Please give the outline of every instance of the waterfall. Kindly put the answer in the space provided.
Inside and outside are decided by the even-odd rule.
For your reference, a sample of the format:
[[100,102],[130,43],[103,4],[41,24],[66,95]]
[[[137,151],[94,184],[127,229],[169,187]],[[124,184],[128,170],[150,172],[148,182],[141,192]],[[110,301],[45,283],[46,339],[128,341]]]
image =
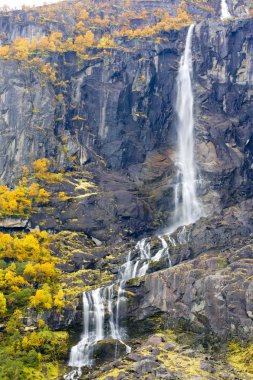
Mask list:
[[83,324],[84,330],[81,339],[77,345],[72,347],[69,362],[69,366],[74,367],[80,368],[84,365],[90,367],[91,367],[93,363],[92,356],[94,347],[96,343],[104,338],[104,319],[105,315],[104,300],[105,293],[103,288],[99,288],[89,292],[83,292]]
[[232,17],[232,15],[230,14],[226,0],[221,0],[221,18],[222,20],[227,19]]
[[175,188],[175,206],[173,230],[180,226],[191,224],[199,218],[200,214],[200,206],[197,199],[196,188],[196,174],[194,158],[194,122],[193,111],[194,103],[192,85],[192,57],[191,48],[194,25],[191,25],[187,34],[185,49],[181,58],[177,80],[177,88],[176,111],[178,123],[177,124],[178,141],[177,154],[177,165],[178,167],[177,180]]
[[177,127],[178,134],[177,161],[178,172],[175,188],[175,200],[174,223],[165,236],[157,236],[160,243],[159,249],[155,252],[151,249],[151,245],[148,239],[141,239],[128,255],[126,261],[119,269],[116,283],[106,287],[83,293],[83,333],[78,344],[71,349],[69,366],[76,368],[64,376],[64,380],[75,380],[80,378],[82,374],[81,367],[85,366],[90,367],[94,364],[93,355],[95,345],[100,341],[106,338],[111,338],[126,346],[126,352],[130,352],[131,348],[124,343],[125,332],[120,325],[121,308],[125,301],[125,286],[127,281],[134,278],[144,276],[147,272],[151,262],[157,262],[163,259],[168,259],[168,266],[171,266],[169,249],[167,241],[174,247],[176,242],[171,235],[179,226],[183,227],[177,234],[177,243],[186,244],[188,240],[186,225],[191,224],[201,216],[201,208],[197,199],[196,188],[196,174],[194,162],[194,128],[193,105],[194,107],[192,84],[192,56],[191,49],[194,24],[189,29],[187,35],[185,49],[180,61],[177,83],[177,91],[176,110],[178,122]]
[[[81,367],[91,367],[94,365],[93,354],[96,344],[100,341],[106,338],[111,338],[119,342],[126,347],[126,352],[129,353],[131,349],[124,341],[126,333],[120,326],[120,315],[121,307],[125,302],[125,293],[124,289],[127,281],[133,278],[144,276],[148,269],[150,262],[158,261],[164,257],[168,259],[170,265],[168,244],[164,238],[158,237],[162,245],[158,252],[152,255],[150,243],[145,238],[138,242],[134,248],[133,252],[130,251],[127,257],[127,261],[120,267],[116,284],[112,284],[103,288],[99,288],[92,291],[83,293],[83,333],[78,344],[72,347],[68,366],[77,368],[64,376],[64,380],[75,380],[80,378],[82,374]],[[175,243],[173,239],[170,240],[174,246]],[[116,345],[115,356],[117,356],[117,347]],[[106,314],[108,314],[108,322],[106,319]]]

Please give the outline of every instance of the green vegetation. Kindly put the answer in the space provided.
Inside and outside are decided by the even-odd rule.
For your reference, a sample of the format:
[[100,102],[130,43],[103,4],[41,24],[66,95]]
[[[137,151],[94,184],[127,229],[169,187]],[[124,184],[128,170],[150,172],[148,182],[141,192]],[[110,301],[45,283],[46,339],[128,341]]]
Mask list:
[[[30,233],[10,234],[0,233],[0,323],[3,331],[0,335],[0,358],[1,362],[0,379],[50,379],[57,378],[51,368],[57,368],[57,361],[66,357],[68,349],[68,332],[51,332],[44,323],[43,319],[39,319],[39,315],[43,316],[46,310],[60,313],[65,304],[65,296],[60,283],[61,272],[56,267],[57,260],[50,250],[50,238],[46,232],[35,231]],[[31,330],[25,326],[25,320],[30,312],[34,320]]]
[[36,331],[30,332],[24,335],[22,332],[23,326],[20,312],[15,312],[10,320],[8,324],[8,336],[0,334],[1,341],[0,350],[0,358],[1,362],[0,373],[0,378],[3,380],[15,379],[22,380],[40,380],[57,379],[59,375],[59,361],[66,358],[68,350],[68,334],[63,331],[54,332],[49,330],[47,326],[43,326]]

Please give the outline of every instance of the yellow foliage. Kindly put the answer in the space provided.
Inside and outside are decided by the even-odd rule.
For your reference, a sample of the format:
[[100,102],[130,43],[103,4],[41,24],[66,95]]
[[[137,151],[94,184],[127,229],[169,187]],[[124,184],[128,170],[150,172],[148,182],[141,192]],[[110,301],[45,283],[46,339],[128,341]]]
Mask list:
[[39,329],[43,328],[44,324],[45,326],[44,320],[40,319],[37,321],[38,327]]
[[46,189],[41,188],[39,191],[37,198],[36,197],[36,202],[37,202],[41,204],[45,204],[49,202],[50,198],[50,193],[45,190]]
[[32,332],[29,336],[25,336],[22,341],[22,348],[26,350],[31,350],[29,349],[36,348],[34,349],[41,347],[43,341],[40,337],[36,332]]
[[253,375],[253,344],[246,345],[244,346],[234,341],[231,341],[228,346],[228,352],[227,359],[230,365],[234,367],[235,369],[240,371],[243,373],[247,373]]
[[63,202],[68,200],[70,198],[64,193],[66,192],[59,192],[58,197],[60,201],[64,201]]
[[[49,172],[50,160],[46,158],[36,160],[33,164],[34,171],[35,173],[35,177],[40,180],[49,183],[56,183],[61,181],[63,177],[61,173],[53,173]],[[44,191],[42,192],[41,193],[41,197],[49,200],[49,198],[50,194],[45,191]]]
[[4,45],[6,46],[1,46],[0,49],[0,57],[5,58],[5,59],[9,57],[10,47],[9,45]]
[[17,60],[27,60],[29,55],[29,44],[28,39],[22,38],[16,38],[10,47],[10,53],[11,57]]
[[86,30],[86,28],[83,22],[84,21],[79,21],[75,26],[75,30],[79,33],[84,33]]
[[82,10],[81,11],[79,15],[79,19],[83,20],[87,20],[89,16],[89,13],[84,9]]
[[55,296],[54,299],[54,305],[58,310],[63,308],[64,306],[64,293],[62,289],[61,288]]
[[23,216],[27,215],[31,212],[32,202],[28,197],[28,193],[27,188],[20,186],[17,187],[13,190],[9,190],[7,186],[3,185],[0,188],[0,217],[14,215],[19,216]]
[[45,231],[40,232],[36,231],[25,235],[17,235],[12,237],[11,235],[0,232],[0,258],[12,258],[21,261],[31,260],[35,262],[45,262],[52,259],[49,248],[49,237]]
[[1,232],[0,233],[0,258],[1,256],[1,251],[7,251],[10,246],[13,240],[13,239],[10,234],[5,234]]
[[[0,217],[13,216],[29,216],[32,211],[33,203],[34,202],[45,204],[49,202],[50,197],[50,193],[44,189],[40,187],[37,183],[32,183],[30,187],[27,187],[27,180],[28,179],[24,178],[20,185],[12,190],[8,189],[8,187],[4,185],[0,186]],[[52,183],[52,179],[55,181],[59,179],[59,175],[51,174],[46,173],[42,172],[42,176],[44,175],[48,181],[49,176],[49,179]],[[39,176],[39,174],[36,175]]]
[[115,47],[115,44],[112,38],[108,35],[104,35],[99,41],[98,45],[97,46],[98,48],[102,48],[104,49],[108,48]]
[[89,29],[84,36],[85,44],[89,47],[91,47],[93,45],[95,36],[94,35]]
[[40,72],[47,78],[51,80],[52,83],[56,82],[56,71],[54,71],[49,63],[42,65],[40,69]]
[[6,316],[5,315],[7,311],[6,303],[6,299],[3,293],[1,291],[0,294],[0,317]]
[[5,287],[10,289],[15,292],[19,291],[20,288],[25,285],[29,285],[25,279],[21,276],[20,275],[16,275],[15,270],[16,268],[14,263],[14,267],[10,266],[7,270],[4,278],[5,282]]
[[42,289],[37,290],[35,295],[31,297],[31,299],[30,303],[32,307],[37,308],[47,309],[51,309],[53,304],[52,297],[51,295],[49,286],[46,284],[45,284]]
[[24,275],[27,279],[35,281],[39,283],[50,282],[56,279],[58,274],[55,268],[55,264],[50,262],[45,262],[47,263],[41,263],[43,264],[38,263],[34,265],[30,263],[27,264],[24,271]]
[[46,158],[36,160],[33,164],[33,167],[35,171],[36,175],[38,173],[46,173],[49,169],[50,164],[50,160]]

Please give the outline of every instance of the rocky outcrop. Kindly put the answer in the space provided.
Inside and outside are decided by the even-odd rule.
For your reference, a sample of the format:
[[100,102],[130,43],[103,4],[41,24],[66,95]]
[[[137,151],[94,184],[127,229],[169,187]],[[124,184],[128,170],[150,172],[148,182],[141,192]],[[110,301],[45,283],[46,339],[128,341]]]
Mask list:
[[[129,316],[131,320],[139,321],[159,315],[163,315],[164,324],[169,327],[177,328],[179,326],[200,333],[211,334],[228,339],[235,335],[247,339],[253,336],[252,301],[252,281],[253,269],[252,262],[253,254],[252,239],[253,235],[252,224],[252,214],[248,211],[246,219],[243,210],[232,208],[224,211],[224,218],[214,223],[213,219],[205,220],[203,239],[201,238],[203,226],[194,226],[186,242],[176,250],[172,251],[172,262],[179,264],[176,266],[150,274],[136,283],[131,285],[126,289],[133,295],[130,300]],[[252,209],[252,202],[247,202],[247,211]]]
[[143,379],[152,380],[165,379],[169,380],[208,379],[213,380],[218,379],[237,380],[249,380],[251,376],[250,372],[241,373],[231,366],[229,360],[233,355],[225,357],[224,353],[217,351],[212,355],[205,353],[201,350],[201,345],[198,345],[198,349],[192,349],[190,345],[193,337],[187,334],[181,337],[181,341],[177,341],[176,337],[170,330],[166,330],[162,333],[158,333],[139,343],[135,352],[127,355],[122,359],[116,360],[111,363],[102,366],[90,374],[86,374],[81,378],[90,380],[93,379],[118,380],[133,379]]

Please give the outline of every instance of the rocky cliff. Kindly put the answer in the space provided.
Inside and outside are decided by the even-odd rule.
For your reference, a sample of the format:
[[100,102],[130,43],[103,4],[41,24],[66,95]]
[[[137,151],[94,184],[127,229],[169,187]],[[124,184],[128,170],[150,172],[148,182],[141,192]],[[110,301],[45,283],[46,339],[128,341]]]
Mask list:
[[[15,61],[0,61],[0,176],[3,182],[13,187],[21,175],[23,166],[30,166],[34,160],[45,157],[51,159],[51,169],[67,173],[65,180],[51,188],[56,192],[60,190],[73,197],[62,205],[53,198],[48,206],[41,206],[25,221],[13,226],[21,230],[37,228],[59,234],[63,238],[54,241],[52,248],[63,261],[58,265],[64,273],[71,274],[87,268],[91,279],[84,272],[79,279],[91,287],[112,281],[129,248],[140,237],[153,235],[170,224],[174,207],[173,191],[176,179],[175,151],[176,147],[176,119],[175,108],[176,80],[180,58],[184,49],[187,27],[177,31],[162,32],[158,39],[132,39],[120,38],[120,48],[108,49],[98,57],[80,62],[75,52],[49,55],[48,62],[57,65],[59,79],[56,84],[44,79],[43,75]],[[170,245],[172,269],[163,261],[151,267],[146,277],[127,283],[128,309],[122,320],[128,327],[129,336],[136,345],[135,339],[160,329],[178,328],[196,333],[204,345],[217,339],[227,341],[232,338],[252,339],[253,331],[252,201],[253,193],[253,19],[245,18],[222,22],[212,19],[196,24],[193,38],[193,85],[195,101],[195,152],[198,177],[198,195],[204,208],[204,216],[195,224],[188,227],[186,240],[180,241],[177,230],[174,235],[176,246]],[[81,301],[75,293],[72,305],[65,308],[62,315],[47,312],[45,318],[53,329],[77,329],[81,318]],[[1,17],[0,29],[10,41],[17,36],[43,35],[51,25],[32,27],[29,23],[19,28],[7,18]],[[153,372],[156,365],[147,366],[132,376],[138,378],[152,372],[149,378],[181,378]],[[230,11],[235,15],[245,14],[245,3],[229,2]],[[94,190],[84,197],[85,183],[84,178],[93,182]],[[1,221],[1,229],[11,231],[13,221]],[[217,4],[210,0],[208,4],[219,15]],[[129,374],[120,376],[118,370],[113,379],[131,378]],[[157,238],[150,238],[153,249],[157,247]],[[88,378],[104,378],[99,373]],[[129,357],[129,361],[138,362],[139,358]],[[106,272],[106,281],[100,274]],[[30,314],[30,320],[38,318]],[[231,380],[237,376],[231,373]]]
[[[63,229],[76,229],[91,233],[103,240],[108,240],[106,221],[117,231],[128,228],[135,235],[168,224],[170,213],[173,209],[172,194],[175,170],[173,159],[176,138],[174,102],[175,96],[175,81],[180,55],[184,46],[185,31],[164,33],[159,45],[147,40],[144,46],[137,41],[124,42],[129,52],[113,50],[102,58],[88,61],[79,68],[75,53],[52,57],[60,69],[60,76],[65,86],[63,99],[58,97],[59,87],[45,82],[39,75],[15,62],[8,64],[1,62],[1,177],[5,183],[13,183],[21,167],[40,157],[47,157],[55,161],[58,168],[73,171],[73,158],[81,169],[88,165],[95,174],[100,191],[95,198],[79,201],[74,205],[68,205],[64,218],[58,214],[46,221],[46,228]],[[252,20],[241,20],[222,25],[214,22],[197,25],[194,38],[194,82],[196,117],[196,153],[200,179],[203,183],[202,192],[207,213],[213,209],[213,199],[217,209],[236,203],[242,198],[252,196],[252,129],[251,125],[252,57]],[[78,226],[68,221],[75,219],[75,215],[89,214],[98,214],[97,219],[86,217]],[[31,224],[39,223],[37,214]]]

